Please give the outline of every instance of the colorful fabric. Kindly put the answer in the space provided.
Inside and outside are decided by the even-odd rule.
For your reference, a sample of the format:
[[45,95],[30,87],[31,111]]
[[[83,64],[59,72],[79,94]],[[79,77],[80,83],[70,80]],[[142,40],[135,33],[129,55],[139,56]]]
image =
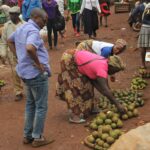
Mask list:
[[87,50],[93,52],[92,47],[93,40],[85,40],[81,42],[77,47],[78,50]]
[[[78,51],[76,52],[74,57],[75,59],[76,64],[78,65],[78,69],[80,73],[85,75],[87,76],[91,79],[97,79],[95,78],[100,77],[107,78],[108,74],[107,71],[108,73],[108,68],[107,59],[103,58],[105,57],[99,56],[90,52],[86,51],[82,50],[84,51]],[[84,65],[81,64],[85,64],[86,65]],[[89,62],[91,63],[86,63]],[[81,66],[79,65],[83,65],[82,66]]]
[[72,14],[74,14],[78,12],[80,12],[81,4],[81,0],[69,0],[67,1],[68,9],[69,10],[70,10]]
[[109,16],[111,14],[110,11],[110,10],[106,2],[104,2],[100,4],[101,12],[101,16]]
[[[91,82],[91,79],[88,78],[87,75],[81,74],[79,71],[75,60],[77,59],[78,62],[77,54],[79,57],[83,52],[87,54],[87,53],[92,55],[93,54],[87,51],[73,50],[68,50],[64,53],[63,53],[60,64],[61,64],[61,72],[58,76],[58,81],[56,87],[56,92],[57,96],[59,96],[61,100],[63,100],[67,102],[68,109],[71,110],[72,113],[79,116],[79,117],[82,116],[86,117],[92,111],[93,107],[97,106],[98,105],[98,101],[97,100],[94,96],[94,87]],[[102,59],[100,65],[99,63],[101,70],[100,68],[101,72],[104,68],[104,71],[107,70],[107,59],[103,60]],[[96,56],[99,58],[104,58],[99,56],[98,57],[95,53],[94,56]],[[101,73],[99,73],[102,74],[103,77],[102,71]]]
[[67,50],[62,56],[60,64],[61,64],[61,72],[58,76],[58,81],[56,91],[57,94],[60,98],[61,99],[66,101],[67,103],[68,109],[71,109],[72,113],[73,113],[76,115],[82,115],[87,116],[91,111],[94,101],[94,90],[93,86],[90,81],[89,78],[84,75],[83,75],[78,71],[77,66],[74,61],[74,54],[76,50]]

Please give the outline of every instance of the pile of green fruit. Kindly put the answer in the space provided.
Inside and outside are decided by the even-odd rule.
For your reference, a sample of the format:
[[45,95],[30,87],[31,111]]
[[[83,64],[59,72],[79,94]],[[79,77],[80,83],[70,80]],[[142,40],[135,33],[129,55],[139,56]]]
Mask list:
[[[107,150],[115,141],[118,137],[124,133],[118,128],[122,128],[123,127],[123,123],[122,120],[126,120],[133,117],[137,117],[138,115],[138,111],[136,108],[144,105],[144,101],[142,98],[143,94],[141,92],[129,89],[123,90],[118,89],[120,90],[118,90],[113,90],[112,92],[117,101],[118,101],[126,108],[127,112],[126,114],[122,115],[120,115],[115,105],[110,103],[110,102],[106,97],[102,96],[101,97],[99,101],[99,106],[102,111],[103,109],[103,112],[99,113],[91,122],[89,125],[90,129],[92,129],[93,132],[89,136],[85,138],[84,142],[87,146],[96,150]],[[107,109],[107,113],[105,112]]]
[[0,90],[2,86],[3,87],[5,85],[5,81],[4,80],[0,80]]
[[148,71],[145,69],[139,69],[139,73],[142,77],[143,78],[150,78],[150,71]]
[[[144,95],[141,92],[132,90],[130,89],[122,90],[118,89],[120,90],[113,90],[112,92],[117,101],[118,101],[126,107],[128,108],[129,105],[134,105],[134,108],[139,107],[144,105],[144,101],[142,97]],[[116,107],[113,103],[112,105],[109,100],[105,96],[101,96],[99,100],[99,104],[98,104],[100,109],[104,111],[107,110],[107,111],[110,110],[117,113],[118,112]]]
[[120,103],[125,105],[126,106],[133,104],[136,106],[134,107],[140,107],[144,105],[144,99],[142,98],[143,94],[142,92],[137,91],[129,89],[125,89],[127,90],[114,90],[113,93],[114,97],[115,95],[116,100],[120,102]]
[[110,125],[104,125],[100,127],[99,127],[97,131],[93,131],[92,134],[85,138],[84,142],[87,146],[96,150],[107,150],[119,137],[119,136],[123,134],[123,132],[119,129],[112,129]]
[[123,115],[121,115],[121,119],[124,120],[126,120],[130,118],[137,117],[139,114],[137,109],[136,109],[134,104],[129,105],[125,105],[123,104],[125,107],[127,111],[127,113]]
[[134,90],[140,90],[144,89],[147,85],[146,79],[145,81],[144,79],[140,77],[136,77],[132,79],[131,84],[131,89]]
[[109,125],[112,129],[121,128],[123,127],[123,123],[120,119],[118,114],[111,111],[110,111],[106,113],[102,112],[98,114],[96,118],[93,119],[89,125],[90,129],[95,130],[97,130],[103,126],[105,126]]
[[96,150],[106,150],[114,143],[116,139],[118,139],[120,135],[122,135],[123,132],[119,129],[116,128],[121,128],[123,127],[123,123],[120,119],[118,114],[111,111],[110,111],[106,113],[102,112],[98,114],[96,118],[93,119],[89,126],[90,128],[94,130],[91,135],[88,136],[84,141],[85,144],[90,147]]

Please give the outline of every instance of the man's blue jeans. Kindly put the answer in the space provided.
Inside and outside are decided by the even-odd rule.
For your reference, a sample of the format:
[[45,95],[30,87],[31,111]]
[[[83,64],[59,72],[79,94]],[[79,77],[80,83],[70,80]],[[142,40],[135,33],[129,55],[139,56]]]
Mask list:
[[25,114],[25,122],[24,133],[24,137],[26,137],[30,139],[33,138],[40,138],[43,132],[44,126],[48,105],[48,75],[46,74],[41,73],[36,77],[32,79],[23,79],[24,82],[26,86],[27,90],[26,89],[27,95],[26,107]]

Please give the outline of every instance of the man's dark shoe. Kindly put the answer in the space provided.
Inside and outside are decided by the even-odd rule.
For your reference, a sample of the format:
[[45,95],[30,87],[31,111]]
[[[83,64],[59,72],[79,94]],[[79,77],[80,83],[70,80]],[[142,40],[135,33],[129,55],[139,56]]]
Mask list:
[[15,101],[21,101],[23,98],[23,94],[18,94],[17,96],[16,94]]
[[30,139],[26,137],[24,137],[23,142],[23,144],[28,144],[32,143],[34,139],[32,139],[34,138]]
[[54,139],[47,139],[43,137],[39,139],[34,139],[34,141],[32,143],[32,147],[38,147],[42,146],[47,145],[55,141]]

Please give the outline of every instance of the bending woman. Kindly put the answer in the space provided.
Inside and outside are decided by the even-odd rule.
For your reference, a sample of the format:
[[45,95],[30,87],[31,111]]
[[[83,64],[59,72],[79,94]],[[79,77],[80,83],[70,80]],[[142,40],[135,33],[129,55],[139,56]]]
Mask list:
[[110,56],[115,55],[117,55],[121,53],[126,49],[127,43],[126,41],[122,39],[118,39],[114,44],[106,42],[94,40],[85,40],[81,42],[78,41],[74,44],[76,44],[77,49],[81,50],[85,50],[85,49],[92,52],[104,57],[107,58]]
[[111,56],[109,60],[103,57],[84,50],[80,51],[76,50],[67,50],[63,55],[61,59],[61,72],[58,77],[57,90],[57,94],[62,100],[66,101],[68,107],[69,113],[69,121],[76,123],[80,123],[85,122],[85,118],[93,111],[95,107],[96,101],[94,101],[94,87],[100,92],[108,98],[111,102],[115,104],[119,111],[119,112],[124,113],[125,111],[124,107],[115,99],[108,85],[108,79],[107,81],[108,74],[113,74],[121,70],[123,70],[124,67],[119,57],[115,56]]

